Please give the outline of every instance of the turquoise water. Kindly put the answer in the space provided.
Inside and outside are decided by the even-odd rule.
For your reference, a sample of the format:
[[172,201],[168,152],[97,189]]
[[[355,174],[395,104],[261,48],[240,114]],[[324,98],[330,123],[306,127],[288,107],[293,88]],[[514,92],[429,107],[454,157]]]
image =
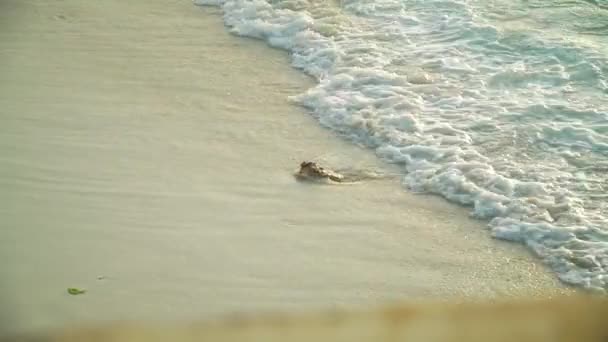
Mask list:
[[315,0],[198,0],[197,4],[221,6],[226,24],[233,33],[265,40],[269,45],[290,51],[293,66],[316,78],[319,84],[293,100],[309,109],[322,125],[351,140],[375,150],[378,156],[400,165],[403,171],[403,186],[412,191],[436,193],[451,201],[470,206],[475,217],[487,219],[489,231],[494,237],[523,243],[554,270],[562,281],[600,292],[608,290],[608,37],[608,1],[362,0],[325,1]]

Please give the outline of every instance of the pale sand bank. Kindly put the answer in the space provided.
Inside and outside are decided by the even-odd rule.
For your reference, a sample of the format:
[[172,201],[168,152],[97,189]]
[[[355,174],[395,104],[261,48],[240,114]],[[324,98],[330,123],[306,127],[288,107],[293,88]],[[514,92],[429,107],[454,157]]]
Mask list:
[[[519,246],[491,240],[482,223],[467,218],[467,211],[436,198],[406,194],[395,179],[344,186],[319,186],[296,182],[291,175],[301,160],[316,157],[330,166],[384,168],[370,152],[345,143],[320,127],[305,111],[289,104],[286,97],[303,91],[312,81],[289,67],[286,54],[256,41],[229,36],[215,10],[197,8],[189,1],[29,1],[7,0],[0,2],[0,232],[0,282],[2,331],[36,330],[88,321],[206,317],[238,311],[303,310],[332,307],[367,306],[395,299],[553,295],[569,291]],[[66,287],[87,287],[87,295],[69,297]]]
[[587,298],[580,295],[542,300],[503,299],[490,303],[428,303],[387,306],[370,310],[322,311],[309,314],[279,314],[230,317],[226,319],[213,322],[178,322],[174,324],[121,324],[92,327],[71,327],[48,334],[30,335],[4,341],[18,342],[163,342],[167,341],[182,342],[311,342],[393,342],[397,341],[418,342],[578,342],[605,342],[608,331],[605,318],[608,313],[608,301],[604,298]]

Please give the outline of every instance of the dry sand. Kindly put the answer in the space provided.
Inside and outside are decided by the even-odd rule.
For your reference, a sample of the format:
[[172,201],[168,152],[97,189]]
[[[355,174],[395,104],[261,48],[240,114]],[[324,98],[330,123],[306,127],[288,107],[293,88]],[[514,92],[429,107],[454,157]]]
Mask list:
[[[390,166],[381,164],[370,152],[344,142],[319,126],[304,110],[289,103],[287,97],[305,90],[313,82],[288,66],[288,56],[257,41],[229,36],[216,9],[196,8],[190,1],[132,0],[82,1],[4,0],[0,2],[0,258],[1,332],[30,331],[87,322],[128,319],[175,319],[212,316],[239,311],[302,311],[318,308],[370,306],[396,299],[554,295],[568,291],[521,247],[490,239],[483,223],[468,218],[466,210],[434,197],[407,194],[395,178],[346,186],[315,185],[298,182],[291,175],[301,160],[314,158],[334,167],[346,166],[391,171]],[[80,296],[67,295],[66,287],[85,287],[89,292]]]
[[6,342],[238,342],[393,342],[401,341],[420,342],[605,342],[608,331],[605,318],[608,314],[608,299],[571,296],[542,300],[522,300],[518,299],[498,300],[491,303],[425,303],[389,306],[370,310],[322,311],[310,314],[234,316],[224,320],[200,322],[178,322],[174,324],[135,324],[131,323],[88,327],[72,327],[51,333],[36,335],[31,334],[1,341]]

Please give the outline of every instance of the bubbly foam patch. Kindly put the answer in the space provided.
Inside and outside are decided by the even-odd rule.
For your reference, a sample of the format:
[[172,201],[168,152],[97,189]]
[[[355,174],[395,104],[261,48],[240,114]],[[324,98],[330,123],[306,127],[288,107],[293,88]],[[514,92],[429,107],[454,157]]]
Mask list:
[[608,106],[605,102],[608,64],[600,53],[583,49],[568,42],[515,30],[500,30],[476,14],[466,1],[400,0],[342,0],[340,4],[317,0],[270,1],[258,0],[196,0],[197,4],[222,6],[226,24],[234,34],[264,39],[269,45],[289,51],[294,66],[315,77],[319,84],[293,99],[309,109],[321,124],[354,141],[375,149],[379,156],[403,166],[405,186],[412,190],[440,194],[451,201],[473,207],[473,216],[489,220],[489,229],[494,237],[523,243],[555,270],[564,282],[603,292],[608,290],[608,235],[605,230],[608,207],[605,194],[608,180]]

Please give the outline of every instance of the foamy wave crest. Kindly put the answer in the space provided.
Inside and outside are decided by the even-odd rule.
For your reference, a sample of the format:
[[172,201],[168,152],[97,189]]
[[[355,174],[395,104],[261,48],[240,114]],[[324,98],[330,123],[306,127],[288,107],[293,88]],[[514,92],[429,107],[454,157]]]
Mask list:
[[294,66],[315,77],[319,84],[294,100],[310,110],[323,125],[354,141],[375,149],[379,156],[404,167],[404,186],[416,191],[440,194],[451,201],[473,207],[473,216],[490,220],[489,228],[494,237],[524,243],[553,268],[564,282],[603,292],[608,289],[608,234],[602,229],[608,209],[602,197],[607,183],[608,130],[606,108],[603,103],[606,63],[600,56],[517,32],[506,33],[478,20],[463,1],[343,0],[340,7],[327,1],[303,0],[275,1],[253,0],[197,0],[197,4],[222,6],[226,24],[234,34],[263,39],[271,45],[289,51]]

